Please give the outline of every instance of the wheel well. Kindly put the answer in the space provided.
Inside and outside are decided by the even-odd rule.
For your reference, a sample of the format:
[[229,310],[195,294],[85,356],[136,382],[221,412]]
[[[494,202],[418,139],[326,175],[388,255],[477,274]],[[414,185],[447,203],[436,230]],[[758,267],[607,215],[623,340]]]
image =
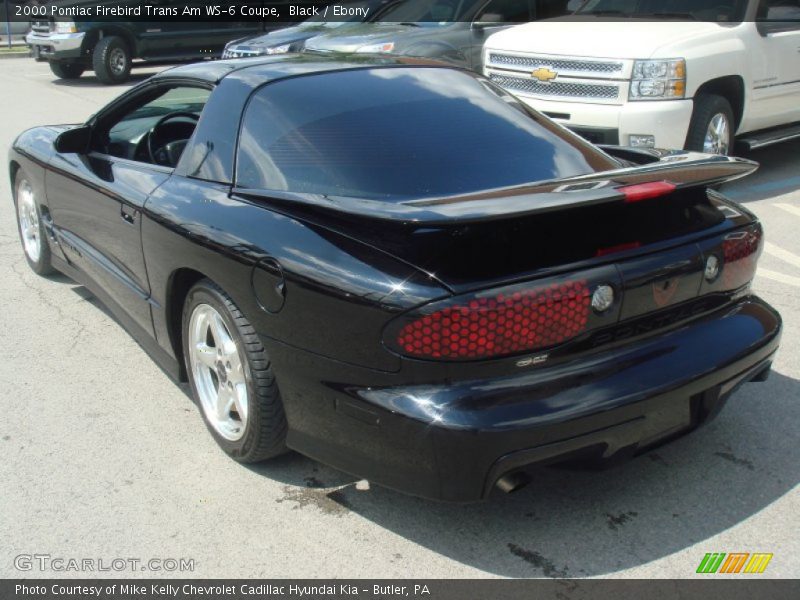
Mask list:
[[169,334],[172,347],[179,364],[180,374],[180,379],[185,382],[186,378],[185,366],[183,359],[182,318],[183,307],[189,290],[199,281],[207,277],[202,273],[192,269],[182,268],[173,272],[170,278],[167,292],[165,313],[167,329]]
[[117,36],[122,38],[131,53],[131,58],[135,58],[137,54],[137,48],[134,37],[130,33],[124,29],[111,26],[93,30],[89,32],[83,44],[83,51],[86,56],[91,56],[97,43],[101,38],[111,36]]
[[742,120],[744,108],[744,84],[743,79],[739,76],[732,75],[709,81],[700,86],[695,95],[696,96],[703,94],[715,94],[723,97],[730,102],[734,115],[735,124],[737,129]]
[[12,199],[15,192],[14,189],[14,183],[16,175],[21,166],[15,161],[11,161],[9,168],[10,183],[12,190]]

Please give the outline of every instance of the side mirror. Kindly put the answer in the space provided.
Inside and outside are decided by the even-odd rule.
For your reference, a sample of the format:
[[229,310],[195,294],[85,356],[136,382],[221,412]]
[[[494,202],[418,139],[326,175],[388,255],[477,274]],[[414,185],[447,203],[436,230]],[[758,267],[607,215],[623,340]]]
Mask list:
[[486,12],[481,15],[478,19],[473,22],[473,26],[477,28],[483,28],[503,25],[503,15],[495,13]]
[[65,131],[57,136],[54,143],[55,150],[60,153],[72,153],[85,154],[89,152],[91,137],[91,128],[86,125],[81,125]]

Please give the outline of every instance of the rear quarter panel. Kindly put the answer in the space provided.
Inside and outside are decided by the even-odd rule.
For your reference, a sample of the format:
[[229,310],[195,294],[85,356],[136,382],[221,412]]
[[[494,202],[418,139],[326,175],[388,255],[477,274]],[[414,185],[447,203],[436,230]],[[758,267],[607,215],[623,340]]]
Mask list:
[[[146,206],[142,230],[144,251],[153,297],[160,307],[154,310],[154,324],[159,343],[166,351],[172,351],[169,332],[176,324],[170,319],[171,287],[174,275],[180,269],[192,269],[213,280],[229,294],[263,338],[305,350],[342,362],[384,371],[398,371],[400,359],[383,347],[382,328],[393,316],[416,305],[447,294],[446,290],[412,267],[356,240],[255,204],[229,197],[229,186],[175,176],[153,193]],[[269,312],[260,305],[253,290],[252,279],[257,263],[269,258],[280,263],[285,281],[285,301],[277,312]]]

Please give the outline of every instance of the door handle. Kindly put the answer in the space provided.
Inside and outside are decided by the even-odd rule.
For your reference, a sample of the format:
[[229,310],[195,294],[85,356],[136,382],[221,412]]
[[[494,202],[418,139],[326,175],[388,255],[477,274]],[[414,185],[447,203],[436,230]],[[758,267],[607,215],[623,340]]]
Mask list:
[[124,204],[121,204],[120,213],[122,219],[126,222],[130,224],[135,224],[136,219],[138,215],[139,211]]

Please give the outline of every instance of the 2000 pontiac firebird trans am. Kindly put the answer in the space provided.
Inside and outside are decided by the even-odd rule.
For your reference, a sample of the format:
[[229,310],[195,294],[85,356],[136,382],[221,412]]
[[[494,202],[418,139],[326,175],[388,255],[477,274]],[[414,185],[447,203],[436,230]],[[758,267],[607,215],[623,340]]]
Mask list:
[[166,371],[189,384],[211,433],[227,454],[242,462],[265,460],[289,448],[374,482],[420,496],[465,502],[485,497],[495,486],[508,491],[525,483],[524,469],[532,464],[610,460],[631,455],[700,426],[715,414],[740,383],[766,378],[779,343],[781,317],[749,290],[763,242],[761,226],[752,214],[712,189],[719,183],[750,173],[756,164],[722,156],[595,147],[533,111],[479,75],[436,63],[410,59],[286,56],[199,64],[167,70],[133,88],[80,126],[39,127],[21,134],[10,152],[10,172],[25,257],[37,274],[59,270],[90,288]]

